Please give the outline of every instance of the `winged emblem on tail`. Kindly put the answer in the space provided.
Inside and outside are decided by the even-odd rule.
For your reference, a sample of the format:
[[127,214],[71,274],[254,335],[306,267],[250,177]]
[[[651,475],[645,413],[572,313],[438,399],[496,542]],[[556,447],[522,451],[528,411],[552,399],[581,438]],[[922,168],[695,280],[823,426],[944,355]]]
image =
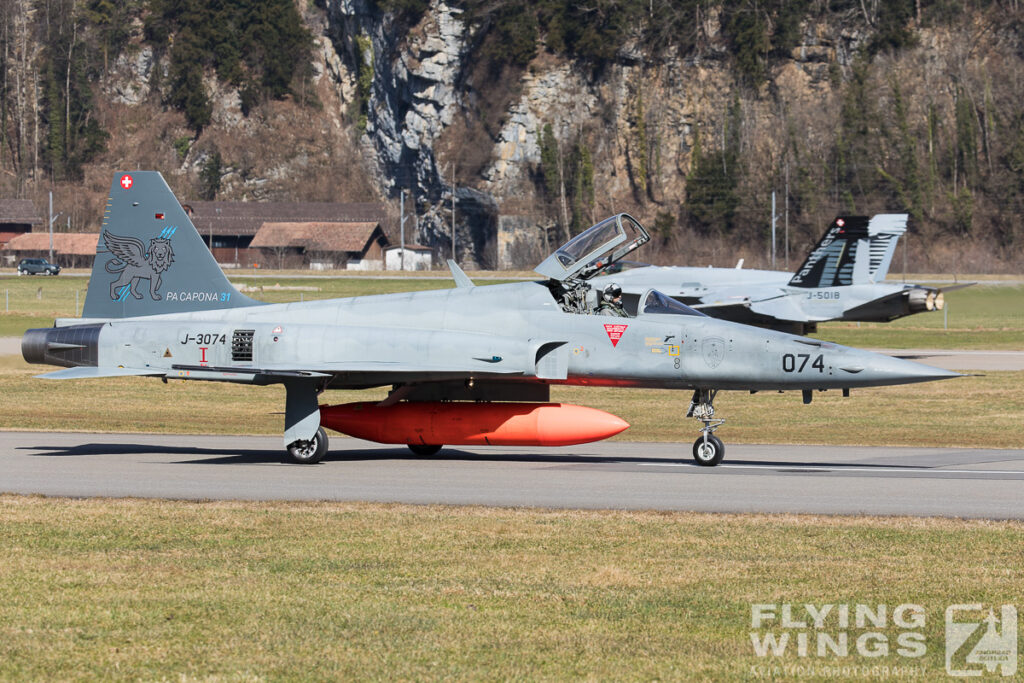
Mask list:
[[114,256],[103,266],[108,273],[119,274],[118,278],[110,284],[110,296],[113,300],[124,301],[130,293],[135,299],[143,299],[143,294],[139,292],[138,286],[141,280],[149,280],[149,295],[155,301],[159,301],[163,298],[159,291],[162,284],[161,275],[169,269],[174,260],[173,250],[169,239],[161,238],[154,238],[149,241],[148,250],[141,240],[133,237],[115,235],[107,231],[103,231],[103,239],[109,252]]

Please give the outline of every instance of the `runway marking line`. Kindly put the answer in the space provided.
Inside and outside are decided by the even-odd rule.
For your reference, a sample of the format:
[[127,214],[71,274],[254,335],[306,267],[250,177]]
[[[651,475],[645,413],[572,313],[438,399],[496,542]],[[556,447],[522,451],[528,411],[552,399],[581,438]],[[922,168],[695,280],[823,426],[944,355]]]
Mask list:
[[[831,466],[783,465],[767,465],[721,464],[716,468],[739,469],[774,470],[788,470],[799,469],[799,473],[822,472],[862,472],[883,473],[976,474],[1024,475],[1024,470],[980,470],[958,469],[923,468],[892,466],[862,467],[837,465]],[[652,467],[675,467],[698,468],[702,467],[694,463],[668,462],[664,463],[635,463],[641,466]],[[632,464],[624,462],[620,464]]]

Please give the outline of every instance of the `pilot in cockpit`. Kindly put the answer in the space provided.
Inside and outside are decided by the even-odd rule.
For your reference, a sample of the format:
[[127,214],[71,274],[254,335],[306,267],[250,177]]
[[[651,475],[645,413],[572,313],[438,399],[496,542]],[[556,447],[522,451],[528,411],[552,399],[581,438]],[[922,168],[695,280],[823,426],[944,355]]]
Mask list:
[[627,317],[627,313],[623,307],[622,300],[622,291],[620,286],[616,283],[611,283],[604,288],[601,298],[597,313],[604,316]]

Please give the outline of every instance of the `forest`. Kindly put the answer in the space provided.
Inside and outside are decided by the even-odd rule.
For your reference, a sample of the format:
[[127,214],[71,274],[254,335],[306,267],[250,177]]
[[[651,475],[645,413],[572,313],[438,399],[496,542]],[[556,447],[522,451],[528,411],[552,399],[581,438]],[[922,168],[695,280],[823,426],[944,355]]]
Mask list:
[[[81,167],[103,151],[109,133],[100,126],[95,115],[95,85],[130,41],[134,22],[142,21],[145,42],[154,47],[157,58],[166,54],[169,64],[166,84],[153,83],[166,106],[180,110],[198,135],[210,121],[210,104],[202,78],[207,68],[239,91],[244,112],[263,99],[288,96],[294,79],[308,74],[310,37],[291,0],[231,0],[223,3],[188,0],[5,0],[0,18],[0,139],[5,155],[4,164],[20,179],[45,177],[52,181],[73,180],[81,177]],[[155,79],[163,73],[155,69]]]
[[[632,201],[669,248],[687,234],[744,243],[764,237],[766,194],[776,188],[794,224],[817,225],[830,212],[906,211],[912,215],[912,230],[928,243],[967,242],[1003,266],[1021,265],[1024,237],[1017,218],[1024,209],[1024,109],[1019,105],[1024,77],[1024,14],[1016,0],[601,0],[585,4],[556,0],[456,0],[471,30],[465,63],[475,65],[464,84],[479,91],[503,87],[496,75],[522,74],[545,58],[567,60],[598,82],[617,64],[638,62],[650,70],[678,64],[722,64],[732,76],[727,106],[695,133],[678,193],[667,193],[657,177],[663,171],[655,101],[638,97],[630,130]],[[306,15],[329,12],[331,2],[280,0],[5,0],[0,6],[0,194],[35,197],[43,188],[79,183],[88,164],[117,164],[107,156],[112,131],[102,124],[102,87],[118,57],[147,46],[164,68],[152,69],[150,105],[182,115],[189,136],[171,141],[185,150],[211,126],[211,79],[238,95],[244,117],[270,102],[287,101],[317,118],[321,105],[311,87],[313,34]],[[595,202],[595,176],[603,172],[584,127],[576,140],[559,141],[548,127],[537,132],[541,158],[535,169],[535,192],[554,218],[579,231],[590,220]],[[811,38],[833,51],[823,65],[830,105],[812,115],[792,108],[775,78]],[[413,35],[430,4],[424,0],[365,0],[367,6],[392,16],[395,30]],[[197,195],[217,197],[222,162],[219,152],[208,156],[196,178]],[[771,146],[753,137],[753,111],[778,111]],[[348,112],[353,148],[365,124],[365,114]],[[812,34],[823,25],[842,37],[830,42]],[[811,140],[808,126],[829,128],[827,140]],[[362,78],[369,62],[349,65]]]
[[[668,247],[682,235],[704,235],[734,244],[764,239],[770,190],[777,190],[794,222],[821,227],[830,212],[905,211],[911,215],[912,231],[940,251],[969,243],[977,268],[988,256],[1020,266],[1024,234],[1016,217],[1024,210],[1024,112],[1020,105],[1024,18],[1019,3],[990,0],[900,0],[884,2],[806,0],[632,1],[579,4],[548,0],[540,2],[466,2],[470,16],[482,25],[476,48],[495,74],[507,64],[527,65],[542,51],[565,55],[591,68],[595,77],[626,52],[639,48],[651,68],[678,57],[690,64],[725,58],[734,78],[729,104],[703,138],[697,130],[682,198],[660,196],[653,177],[661,154],[651,113],[656,104],[637,96],[630,135],[640,151],[630,169],[636,203],[654,214],[654,226]],[[812,114],[830,124],[832,134],[824,145],[810,142],[802,118],[807,113],[788,110],[785,98],[771,78],[805,40],[808,26],[818,22],[842,27],[855,44],[844,65],[831,60],[826,73],[835,102],[834,110]],[[572,210],[568,220],[576,231],[587,223],[593,199],[593,163],[583,134],[556,154],[551,131],[545,128],[540,141],[542,160],[537,184],[556,215],[561,193]],[[768,101],[778,111],[780,150],[767,158],[761,140],[753,139],[745,117]],[[944,37],[942,64],[914,64],[923,35]]]

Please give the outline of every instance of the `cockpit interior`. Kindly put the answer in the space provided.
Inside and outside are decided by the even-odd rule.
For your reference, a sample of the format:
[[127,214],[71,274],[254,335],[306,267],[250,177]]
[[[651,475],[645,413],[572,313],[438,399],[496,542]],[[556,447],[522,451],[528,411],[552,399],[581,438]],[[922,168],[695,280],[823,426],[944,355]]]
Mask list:
[[[596,276],[608,273],[626,256],[650,240],[650,235],[637,220],[623,213],[605,219],[574,237],[535,268],[537,272],[549,278],[548,287],[565,312],[579,314],[598,314],[601,307],[602,292],[593,288],[587,280]],[[705,315],[655,290],[650,290],[642,296],[626,295],[621,302],[621,317],[634,317],[648,314],[702,316]]]

